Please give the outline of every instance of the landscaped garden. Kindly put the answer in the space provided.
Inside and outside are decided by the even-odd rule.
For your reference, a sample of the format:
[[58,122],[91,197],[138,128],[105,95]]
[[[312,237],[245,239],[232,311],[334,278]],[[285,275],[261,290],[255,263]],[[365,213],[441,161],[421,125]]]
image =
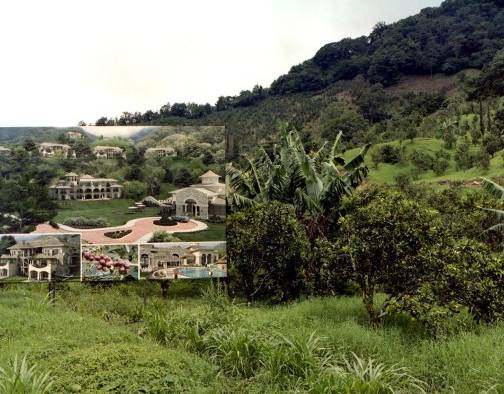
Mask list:
[[66,201],[58,204],[60,207],[56,216],[53,220],[58,223],[62,223],[69,218],[74,217],[84,217],[89,218],[104,219],[108,225],[103,227],[110,227],[119,226],[125,224],[130,220],[145,217],[154,217],[159,215],[159,207],[147,207],[143,210],[138,212],[132,212],[127,208],[134,204],[135,200],[121,199],[113,199],[111,200],[89,201]]

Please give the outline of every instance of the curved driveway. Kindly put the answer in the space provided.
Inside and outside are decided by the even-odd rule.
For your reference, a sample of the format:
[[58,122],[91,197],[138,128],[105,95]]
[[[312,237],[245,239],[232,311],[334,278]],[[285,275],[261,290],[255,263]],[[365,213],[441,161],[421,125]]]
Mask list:
[[[86,242],[96,244],[121,244],[140,243],[147,242],[152,236],[155,231],[164,231],[169,233],[190,232],[205,230],[208,226],[200,221],[192,220],[187,223],[179,223],[174,226],[161,226],[154,224],[154,221],[160,219],[159,217],[150,217],[131,220],[122,226],[94,229],[78,229],[59,224],[59,229],[54,228],[47,223],[38,225],[33,233],[80,233],[82,238],[83,243]],[[124,237],[119,239],[115,239],[107,237],[103,234],[113,231],[118,231],[120,230],[132,230],[132,232]]]

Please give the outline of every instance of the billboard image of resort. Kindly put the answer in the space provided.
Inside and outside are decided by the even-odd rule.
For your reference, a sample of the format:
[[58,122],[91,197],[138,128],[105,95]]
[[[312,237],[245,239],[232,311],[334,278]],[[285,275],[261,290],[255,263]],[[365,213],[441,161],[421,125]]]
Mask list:
[[222,241],[220,242],[199,242],[189,243],[185,242],[167,243],[144,244],[140,245],[140,261],[141,277],[154,280],[177,279],[223,278],[227,276],[226,242]]
[[17,282],[30,282],[72,280],[80,280],[80,235],[76,234],[70,235],[54,234],[43,235],[21,234],[5,235],[0,237],[0,281]]
[[68,234],[79,233],[86,244],[129,244],[155,242],[194,241],[215,241],[225,239],[226,190],[224,181],[225,159],[225,144],[224,127],[216,126],[109,126],[105,127],[88,126],[63,128],[0,128],[0,233]]

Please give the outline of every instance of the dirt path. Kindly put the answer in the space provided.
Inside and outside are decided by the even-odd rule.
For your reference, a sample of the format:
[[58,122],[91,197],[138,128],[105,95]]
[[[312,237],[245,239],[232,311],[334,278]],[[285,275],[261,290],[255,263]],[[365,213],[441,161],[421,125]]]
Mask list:
[[[68,226],[60,225],[59,229],[54,228],[46,223],[38,225],[33,233],[80,233],[84,242],[99,244],[103,243],[122,244],[136,243],[143,242],[147,242],[155,231],[164,231],[169,233],[202,231],[207,228],[207,225],[194,219],[187,223],[179,223],[174,226],[161,226],[154,224],[154,220],[160,219],[157,217],[150,217],[132,220],[122,226],[97,229],[76,229]],[[124,237],[119,239],[110,238],[105,236],[105,233],[119,230],[132,230],[132,232]]]

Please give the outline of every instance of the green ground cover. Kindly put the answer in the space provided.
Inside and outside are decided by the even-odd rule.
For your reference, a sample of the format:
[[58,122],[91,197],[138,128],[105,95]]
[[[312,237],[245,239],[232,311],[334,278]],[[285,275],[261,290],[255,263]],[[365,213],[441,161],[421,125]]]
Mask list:
[[[463,181],[476,180],[482,177],[499,177],[504,175],[504,161],[502,155],[502,151],[496,153],[490,162],[490,167],[486,171],[478,167],[474,167],[467,170],[457,170],[454,159],[453,158],[456,149],[448,150],[451,156],[450,166],[444,175],[438,176],[432,171],[421,171],[416,180],[418,182],[424,182],[435,183],[443,181]],[[371,160],[371,155],[367,154],[365,161],[370,171],[368,179],[372,182],[379,183],[393,184],[395,175],[404,173],[409,174],[414,170],[414,165],[408,161],[404,164],[390,164],[380,163],[376,169]],[[444,143],[441,139],[427,138],[417,138],[412,141],[404,141],[403,144],[406,148],[406,156],[415,150],[426,152],[432,155],[444,147]],[[360,147],[346,151],[343,155],[348,160],[360,151]],[[401,146],[399,141],[385,142],[387,143],[374,144],[372,149],[376,149],[385,144],[389,144],[397,147]],[[472,145],[471,150],[475,150],[479,149],[479,145]]]
[[204,222],[208,225],[208,229],[203,231],[184,233],[174,233],[174,236],[184,241],[195,241],[193,242],[202,241],[222,241],[226,239],[226,227],[225,223],[216,223]]
[[[282,306],[257,305],[250,307],[237,301],[233,306],[218,296],[198,295],[207,282],[178,280],[171,285],[168,300],[161,300],[158,283],[142,283],[101,288],[73,284],[61,285],[55,307],[46,302],[46,285],[13,285],[0,287],[0,366],[4,367],[13,356],[27,354],[29,362],[38,364],[41,371],[50,371],[55,381],[53,393],[137,392],[152,393],[181,392],[243,392],[247,393],[278,392],[340,392],[336,382],[331,386],[321,380],[323,376],[318,363],[320,351],[335,359],[351,356],[351,351],[365,359],[370,357],[388,367],[394,364],[407,367],[409,374],[423,381],[425,392],[448,393],[500,392],[504,386],[504,325],[480,326],[468,321],[446,322],[449,335],[435,339],[429,336],[412,320],[398,318],[386,321],[383,327],[376,329],[369,328],[361,301],[355,297],[314,298]],[[272,361],[272,357],[281,357],[275,350],[279,345],[291,344],[281,350],[282,358]],[[143,306],[144,286],[149,302]],[[332,390],[318,391],[321,385]],[[350,392],[389,392],[355,390]],[[397,392],[416,392],[408,389]],[[282,381],[283,374],[290,378]]]
[[124,199],[113,199],[111,200],[89,201],[68,201],[60,203],[60,208],[57,215],[53,220],[58,223],[62,223],[66,218],[71,217],[103,218],[107,220],[110,226],[119,226],[124,224],[128,221],[137,218],[158,216],[159,208],[149,207],[140,212],[129,212],[128,207],[132,206],[136,201]]

